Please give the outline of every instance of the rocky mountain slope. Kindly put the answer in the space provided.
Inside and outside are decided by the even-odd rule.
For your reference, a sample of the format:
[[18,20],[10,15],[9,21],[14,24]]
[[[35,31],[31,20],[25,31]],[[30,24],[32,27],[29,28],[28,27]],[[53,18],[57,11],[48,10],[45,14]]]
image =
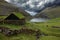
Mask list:
[[0,0],[0,15],[7,15],[13,12],[19,12],[23,13],[23,15],[27,17],[31,17],[30,14],[29,14],[22,9],[20,8],[18,8],[13,5],[8,3],[3,0]]
[[48,18],[56,18],[60,17],[60,6],[55,6],[47,8],[35,16],[36,17]]

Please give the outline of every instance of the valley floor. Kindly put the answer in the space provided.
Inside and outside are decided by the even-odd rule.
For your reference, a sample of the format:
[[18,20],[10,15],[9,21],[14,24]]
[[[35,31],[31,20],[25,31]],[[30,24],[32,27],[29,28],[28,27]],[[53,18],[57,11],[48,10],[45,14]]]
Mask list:
[[[39,40],[60,40],[60,19],[53,19],[55,20],[51,20],[47,22],[41,23],[33,23],[27,22],[25,25],[21,26],[17,25],[13,25],[9,24],[11,25],[5,24],[0,24],[1,27],[2,25],[12,29],[14,30],[15,29],[19,29],[25,27],[30,29],[37,30],[38,29],[42,31],[40,32],[44,35],[40,36]],[[15,36],[8,37],[0,33],[0,40],[36,40],[36,37],[34,35],[30,35],[26,34],[28,35],[24,34],[19,34]]]

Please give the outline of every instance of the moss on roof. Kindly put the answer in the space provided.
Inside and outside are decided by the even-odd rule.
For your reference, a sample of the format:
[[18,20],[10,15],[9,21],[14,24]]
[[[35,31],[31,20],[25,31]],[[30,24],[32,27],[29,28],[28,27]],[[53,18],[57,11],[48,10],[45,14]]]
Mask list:
[[18,18],[23,19],[21,18],[25,18],[25,17],[22,13],[18,12],[13,12],[13,14],[15,14]]
[[8,16],[0,16],[0,19],[3,19],[7,17]]
[[[18,12],[13,12],[14,16],[15,15],[20,19],[26,18],[25,17],[22,13]],[[7,16],[0,16],[0,19],[4,19],[8,17],[10,15],[12,14],[10,14]]]

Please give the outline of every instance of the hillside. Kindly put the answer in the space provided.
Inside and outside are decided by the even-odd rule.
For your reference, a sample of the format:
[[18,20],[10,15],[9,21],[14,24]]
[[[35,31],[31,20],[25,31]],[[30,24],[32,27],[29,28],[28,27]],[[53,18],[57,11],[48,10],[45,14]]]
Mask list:
[[37,17],[48,18],[56,18],[60,17],[60,6],[53,6],[55,7],[51,7],[47,8],[35,16]]
[[15,6],[4,1],[5,0],[0,0],[0,15],[2,16],[3,15],[4,16],[9,14],[13,12],[19,12],[23,14],[24,16],[28,18],[29,17],[30,18],[31,17],[30,14],[29,14],[22,9]]
[[[16,17],[12,18],[13,16],[12,17],[10,16],[11,18],[9,19],[9,21],[6,21],[9,22],[10,21],[10,22],[12,21],[12,22],[15,22],[14,24],[5,23],[4,20],[2,22],[0,22],[0,40],[60,40],[60,6],[49,7],[49,8],[47,8],[35,16],[35,17],[42,17],[42,18],[51,18],[51,19],[45,22],[31,22],[27,20],[29,18],[30,19],[30,18],[33,18],[26,12],[23,9],[20,8],[20,9],[16,7],[14,5],[12,6],[12,4],[10,4],[2,0],[0,0],[0,21],[2,17],[4,19],[6,15],[8,15],[8,14],[13,13],[18,17],[20,18],[21,17],[21,18],[24,18],[25,17],[26,18],[26,23],[24,25],[20,25],[20,23],[23,23],[24,21],[23,22],[18,22],[19,21],[13,20],[14,21],[10,20],[12,18],[12,19],[15,19]],[[19,25],[16,25],[15,23],[17,23],[17,22],[19,23]],[[19,13],[21,13],[19,14]],[[23,13],[23,15],[22,14]],[[25,15],[23,16],[23,15]],[[52,18],[54,18],[52,19]],[[23,20],[25,20],[23,19]],[[20,19],[19,19],[20,20]],[[22,21],[22,20],[21,20]]]
[[[26,26],[26,28],[31,29],[36,30],[38,29],[41,30],[42,35],[40,36],[39,40],[60,40],[60,18],[56,18],[58,19],[54,19],[47,21],[49,22],[41,23],[32,23],[28,22],[23,26]],[[24,34],[20,34],[13,36],[13,35],[10,37],[8,37],[0,33],[0,40],[36,40],[36,39],[35,35]],[[23,28],[25,28],[25,27],[22,26],[16,25],[9,24],[11,25],[5,24],[0,24],[0,26],[4,26],[14,30],[14,29],[18,29],[16,30]],[[55,28],[52,26],[57,26]],[[57,20],[57,21],[56,22],[56,20]],[[48,25],[48,26],[47,27],[47,25]]]
[[0,15],[7,15],[11,13],[16,10],[17,10],[17,8],[8,3],[3,0],[0,0]]

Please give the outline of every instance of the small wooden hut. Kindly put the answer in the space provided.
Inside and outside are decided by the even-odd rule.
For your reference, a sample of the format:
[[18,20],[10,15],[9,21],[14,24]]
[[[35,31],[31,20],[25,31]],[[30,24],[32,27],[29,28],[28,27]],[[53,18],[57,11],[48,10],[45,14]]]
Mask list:
[[25,23],[25,18],[22,14],[18,13],[12,13],[6,17],[1,21],[2,23],[13,24],[20,25],[24,25]]

